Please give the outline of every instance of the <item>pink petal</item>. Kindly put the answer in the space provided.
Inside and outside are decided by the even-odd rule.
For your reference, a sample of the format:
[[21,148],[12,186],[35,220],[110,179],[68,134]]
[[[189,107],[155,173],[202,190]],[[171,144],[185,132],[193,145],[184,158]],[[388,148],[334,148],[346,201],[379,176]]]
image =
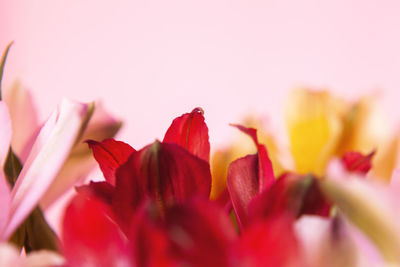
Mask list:
[[[0,134],[0,205],[1,209],[0,216],[0,233],[3,229],[7,221],[10,204],[10,189],[7,181],[3,171],[3,166],[7,156],[9,150],[11,138],[11,124],[9,115],[7,107],[3,101],[0,101],[0,123],[1,127]],[[4,239],[1,234],[0,235],[0,241]]]
[[210,151],[210,146],[207,126],[204,120],[203,111],[201,108],[195,108],[191,113],[187,113],[175,119],[174,120],[165,135],[163,142],[172,143],[178,144],[186,149],[193,154],[209,163]]
[[96,161],[94,160],[92,152],[84,141],[89,139],[100,141],[112,137],[117,133],[121,126],[121,122],[108,113],[101,104],[96,102],[94,111],[86,129],[84,131],[80,139],[75,144],[67,160],[59,172],[51,185],[47,190],[40,202],[41,209],[45,209],[51,205],[58,197],[64,193],[76,183],[85,179],[93,168],[96,166]]
[[13,134],[12,135],[12,140],[11,142],[13,150],[20,160],[24,163],[27,157],[29,152],[29,148],[25,149],[26,146],[29,146],[29,141],[33,135],[39,127],[39,124],[37,116],[36,108],[33,103],[31,94],[25,87],[18,82],[15,82],[9,89],[4,91],[4,99],[9,109],[12,125]]
[[37,204],[61,168],[83,127],[91,115],[91,111],[88,105],[69,101],[63,100],[58,110],[52,114],[40,132],[15,185],[11,194],[11,204],[9,221],[4,233],[4,237],[9,237],[17,227]]

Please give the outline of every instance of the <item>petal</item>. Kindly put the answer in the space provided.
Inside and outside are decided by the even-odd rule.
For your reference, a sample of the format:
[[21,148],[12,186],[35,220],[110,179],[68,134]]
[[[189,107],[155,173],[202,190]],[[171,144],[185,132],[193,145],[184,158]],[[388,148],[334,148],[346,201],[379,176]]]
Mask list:
[[240,125],[232,125],[248,135],[252,138],[257,148],[258,162],[258,172],[259,188],[259,192],[271,185],[275,181],[275,177],[273,171],[272,164],[270,160],[266,149],[264,145],[260,144],[257,137],[257,130],[253,128],[247,128]]
[[105,178],[110,184],[115,185],[115,173],[118,167],[119,167],[125,163],[129,157],[135,150],[129,145],[123,142],[112,139],[105,139],[103,142],[99,142],[92,140],[87,141],[88,145],[93,150],[93,154],[101,169],[103,173]]
[[186,149],[193,154],[209,163],[210,153],[210,146],[208,133],[208,129],[203,116],[204,111],[200,108],[195,108],[191,113],[187,113],[175,119],[165,134],[163,142],[172,143],[178,144]]
[[[175,144],[167,143],[156,142],[132,154],[128,161],[117,170],[116,190],[119,192],[116,195],[116,209],[121,205],[130,205],[134,208],[138,206],[146,195],[156,200],[162,210],[165,204],[166,205],[172,202],[182,202],[193,196],[199,195],[208,198],[210,193],[211,179],[209,164],[205,161],[193,155],[183,148]],[[125,211],[121,209],[121,214]]]
[[[29,145],[32,135],[36,133],[39,128],[39,124],[37,116],[37,112],[30,93],[18,80],[9,89],[4,91],[4,100],[9,108],[10,116],[11,117],[13,134],[11,143],[13,151],[17,154],[20,160],[24,163],[27,157],[32,144]],[[29,150],[26,146],[30,146]]]
[[341,121],[343,110],[340,102],[325,91],[318,92],[314,92],[307,90],[296,90],[290,96],[287,107],[286,114],[286,120],[289,136],[291,151],[296,165],[297,171],[301,174],[306,174],[310,172],[320,176],[324,173],[328,160],[336,152],[342,133],[342,125]]
[[17,248],[7,243],[0,243],[0,261],[3,267],[18,267],[23,266],[23,260],[20,256],[20,252],[17,249]]
[[231,163],[229,167],[227,180],[228,184],[228,189],[237,220],[240,227],[246,226],[248,219],[248,205],[253,198],[258,195],[259,191],[258,172],[257,173],[258,165],[258,159],[257,155],[249,155]]
[[398,206],[398,200],[394,203],[390,203],[388,197],[390,196],[390,192],[388,188],[384,188],[381,184],[374,183],[370,180],[360,179],[357,177],[332,177],[336,179],[324,179],[321,183],[323,192],[336,204],[346,217],[370,238],[379,249],[384,259],[388,262],[400,264],[400,259],[399,255],[400,247],[400,230],[396,211],[391,208],[391,204]]
[[227,266],[228,255],[231,244],[236,238],[235,230],[228,216],[220,206],[200,197],[180,204],[175,205],[166,210],[166,226],[172,245],[173,254],[179,259],[182,266]]
[[63,225],[63,231],[62,235],[63,243],[63,252],[69,266],[131,266],[130,259],[125,239],[115,222],[111,220],[110,210],[108,206],[96,199],[87,197],[85,194],[80,194],[74,198],[66,210]]
[[9,220],[4,236],[8,237],[25,218],[37,204],[50,185],[61,168],[75,142],[91,115],[91,109],[88,105],[64,100],[59,109],[53,113],[42,129],[32,148],[31,152],[27,160],[11,193],[11,204]]
[[53,183],[51,185],[47,190],[40,203],[41,208],[45,209],[46,208],[76,183],[85,179],[91,171],[96,165],[92,152],[84,142],[86,140],[90,139],[100,141],[112,137],[117,133],[121,126],[121,122],[106,112],[100,103],[96,103],[94,113],[82,135],[75,144],[65,163],[59,172]]
[[236,266],[280,266],[284,267],[305,266],[298,242],[293,229],[293,223],[292,218],[282,217],[277,217],[270,220],[261,221],[247,229],[242,234],[240,238],[236,241],[232,247],[231,256],[231,265]]
[[114,196],[115,192],[115,187],[114,187],[110,184],[107,182],[95,182],[91,181],[89,185],[87,185],[81,186],[76,188],[77,192],[81,194],[82,193],[86,194],[88,196],[93,196],[104,203],[110,205],[111,207],[112,203],[112,200]]
[[[7,222],[10,205],[10,188],[3,171],[3,166],[5,162],[10,146],[11,136],[11,123],[7,107],[3,101],[0,101],[0,123],[2,126],[0,133],[0,194],[0,207],[2,208],[2,212],[0,212],[0,234],[1,233]],[[0,241],[4,239],[1,234],[0,235]]]
[[372,152],[367,155],[364,155],[359,152],[355,152],[352,151],[345,153],[342,158],[342,162],[345,166],[348,172],[354,172],[362,174],[366,174],[371,169],[372,165],[371,161],[375,153],[375,151]]
[[320,191],[318,180],[310,176],[302,176],[287,174],[281,177],[270,187],[264,190],[261,194],[257,196],[250,202],[248,207],[249,213],[249,220],[252,222],[262,219],[284,215],[296,218],[305,214],[325,216],[329,216],[331,205]]
[[2,169],[4,167],[3,166],[7,157],[10,146],[12,131],[11,122],[9,112],[7,107],[4,101],[0,101],[0,123],[1,127],[0,136],[0,165]]

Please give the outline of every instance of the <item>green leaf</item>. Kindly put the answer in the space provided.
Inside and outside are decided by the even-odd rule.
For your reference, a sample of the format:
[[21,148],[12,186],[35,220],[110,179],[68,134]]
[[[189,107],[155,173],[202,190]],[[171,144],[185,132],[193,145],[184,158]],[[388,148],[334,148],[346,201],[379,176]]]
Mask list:
[[12,41],[11,43],[9,43],[4,52],[1,60],[0,71],[0,100],[2,100],[2,81],[4,70],[5,64],[7,57],[9,51],[13,43]]

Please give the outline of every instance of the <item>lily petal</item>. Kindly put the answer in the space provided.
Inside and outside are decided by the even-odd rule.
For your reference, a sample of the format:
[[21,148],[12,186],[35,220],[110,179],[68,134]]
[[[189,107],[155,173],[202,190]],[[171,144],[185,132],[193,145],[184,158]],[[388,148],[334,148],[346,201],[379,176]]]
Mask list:
[[53,113],[43,127],[37,138],[29,156],[11,193],[11,204],[8,224],[3,234],[5,238],[9,237],[17,227],[33,209],[46,191],[59,171],[70,152],[71,149],[91,115],[91,108],[87,105],[69,101],[63,100],[58,110]]
[[209,163],[210,153],[210,146],[208,133],[208,129],[203,117],[204,111],[200,108],[195,108],[191,113],[187,113],[175,119],[165,134],[163,142],[172,143],[178,144],[186,149],[193,154]]
[[38,131],[39,125],[36,108],[34,105],[31,94],[21,83],[17,81],[11,87],[4,91],[4,100],[9,109],[12,125],[13,134],[12,135],[11,145],[14,153],[18,155],[23,164],[25,162],[33,143],[29,144],[32,137]]
[[92,152],[84,142],[84,141],[89,139],[92,140],[101,141],[107,138],[113,137],[121,127],[122,123],[106,111],[101,104],[96,102],[93,114],[86,128],[80,138],[76,140],[75,144],[66,161],[51,185],[47,190],[40,202],[41,209],[47,209],[60,195],[64,193],[75,184],[85,179],[91,170],[97,165],[93,157]]
[[[10,188],[3,171],[3,166],[7,156],[9,150],[11,138],[11,123],[7,107],[3,101],[0,101],[0,125],[2,125],[2,128],[0,132],[0,205],[2,209],[2,212],[0,212],[0,233],[7,222],[8,214],[10,206]],[[0,236],[0,242],[2,239],[0,234]]]

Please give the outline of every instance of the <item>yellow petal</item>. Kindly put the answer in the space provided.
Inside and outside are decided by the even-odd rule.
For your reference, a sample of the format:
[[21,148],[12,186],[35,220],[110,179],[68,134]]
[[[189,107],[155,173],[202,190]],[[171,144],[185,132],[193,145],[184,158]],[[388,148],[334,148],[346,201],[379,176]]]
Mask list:
[[303,174],[311,172],[317,175],[322,175],[325,170],[327,162],[334,154],[341,136],[342,128],[342,118],[345,108],[345,104],[338,99],[334,98],[326,91],[314,92],[304,89],[296,90],[290,95],[286,111],[286,121],[289,134],[289,139],[292,153],[295,163],[298,172]]

